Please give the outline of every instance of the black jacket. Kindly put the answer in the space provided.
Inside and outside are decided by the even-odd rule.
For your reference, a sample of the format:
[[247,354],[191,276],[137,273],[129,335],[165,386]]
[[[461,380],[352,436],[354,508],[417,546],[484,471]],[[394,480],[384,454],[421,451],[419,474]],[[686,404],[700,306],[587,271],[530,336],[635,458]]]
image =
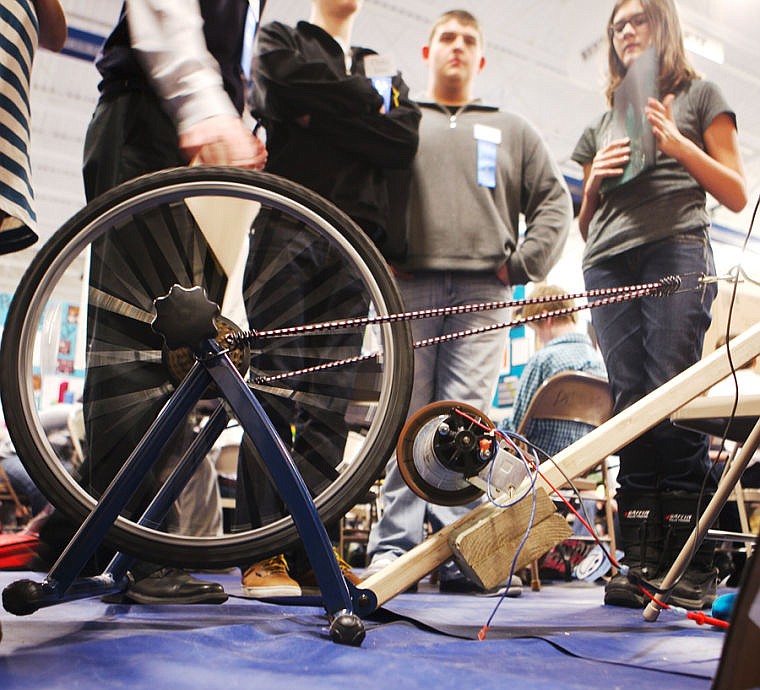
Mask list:
[[[248,4],[248,0],[200,0],[201,13],[204,20],[204,34],[209,52],[219,61],[225,89],[238,110],[242,112],[244,105],[244,86],[240,66],[245,20]],[[96,66],[103,78],[99,86],[102,93],[108,95],[133,90],[152,90],[144,72],[131,48],[128,23],[123,6],[118,22],[106,40],[96,61]]]
[[396,211],[405,201],[402,197],[389,202],[389,186],[393,195],[398,187],[403,197],[408,171],[417,149],[420,111],[408,96],[408,88],[398,73],[393,78],[393,101],[389,113],[381,114],[382,99],[364,73],[364,57],[374,51],[352,47],[353,64],[350,76],[346,74],[343,51],[337,42],[321,28],[303,21],[293,28],[277,21],[260,27],[254,66],[253,112],[267,128],[268,170],[298,182],[324,196],[354,219],[381,247],[388,225],[391,204]]

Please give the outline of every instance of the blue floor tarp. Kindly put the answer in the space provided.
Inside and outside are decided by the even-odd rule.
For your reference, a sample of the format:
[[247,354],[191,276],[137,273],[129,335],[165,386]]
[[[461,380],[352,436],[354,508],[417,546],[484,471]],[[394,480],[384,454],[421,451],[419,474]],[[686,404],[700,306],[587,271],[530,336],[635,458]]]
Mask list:
[[[246,600],[241,595],[238,575],[204,576],[222,582],[232,597],[220,606],[145,606],[104,603],[94,598],[52,606],[23,618],[0,612],[3,636],[0,646],[0,689],[9,690],[64,688],[222,690],[265,688],[333,690],[340,688],[403,690],[407,688],[553,688],[573,689],[646,688],[709,688],[720,658],[725,634],[664,612],[656,623],[646,623],[638,611],[603,606],[601,587],[576,583],[546,585],[538,594],[526,590],[521,598],[504,600],[483,642],[473,639],[492,611],[496,599],[425,591],[397,596],[367,622],[367,636],[361,648],[343,647],[328,641],[326,620],[320,607]],[[3,572],[0,576],[0,587],[23,577],[42,578],[36,574]]]

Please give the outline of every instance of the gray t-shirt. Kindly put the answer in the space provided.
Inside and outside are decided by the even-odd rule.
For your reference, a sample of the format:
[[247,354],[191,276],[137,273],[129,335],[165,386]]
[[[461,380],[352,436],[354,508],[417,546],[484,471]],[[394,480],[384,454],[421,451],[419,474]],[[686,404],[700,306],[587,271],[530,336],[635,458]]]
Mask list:
[[[590,223],[583,259],[583,270],[637,246],[663,239],[687,230],[709,226],[710,220],[706,208],[706,192],[679,162],[657,150],[656,166],[625,184],[602,195],[599,205]],[[718,115],[725,113],[735,118],[720,90],[713,82],[697,80],[676,95],[673,108],[676,123],[681,133],[705,151],[704,132]],[[571,157],[581,165],[591,162],[599,149],[606,145],[612,112],[608,111],[584,131]]]

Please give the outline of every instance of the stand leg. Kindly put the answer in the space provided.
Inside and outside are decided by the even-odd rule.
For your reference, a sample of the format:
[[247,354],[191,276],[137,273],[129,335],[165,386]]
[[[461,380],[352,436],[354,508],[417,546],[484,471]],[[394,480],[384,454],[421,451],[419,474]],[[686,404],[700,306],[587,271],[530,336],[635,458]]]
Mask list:
[[[277,488],[290,511],[303,543],[319,584],[325,608],[331,620],[331,637],[337,642],[359,645],[364,636],[364,629],[360,620],[354,613],[354,603],[336,560],[331,544],[308,491],[289,453],[260,404],[235,368],[223,364],[229,361],[226,357],[220,357],[205,363],[211,376],[225,396],[244,429],[259,450]],[[373,606],[372,593],[357,590],[359,609],[372,611]],[[220,352],[219,346],[210,340],[215,352]],[[337,630],[333,634],[333,624]]]
[[[604,458],[601,464],[603,480],[605,503],[605,517],[607,528],[610,553],[614,556],[617,550],[614,521],[614,513],[612,505],[612,500],[613,496],[610,481],[610,476],[608,464],[608,458]],[[618,571],[613,565],[610,572],[612,576],[616,575]]]
[[[735,486],[760,443],[760,421],[759,419],[743,447],[728,471],[723,476],[713,497],[700,518],[697,526],[688,539],[662,582],[661,587],[666,593],[660,597],[666,604],[670,592],[687,568],[693,555],[703,540],[708,530],[724,506]],[[649,621],[657,620],[661,607],[650,601],[643,613],[643,617]]]
[[[93,511],[83,523],[41,584],[26,580],[14,582],[3,591],[3,605],[8,611],[17,615],[28,615],[40,608],[75,599],[121,591],[127,585],[124,576],[129,563],[122,558],[110,564],[108,569],[101,576],[80,579],[73,587],[74,580],[100,544],[130,497],[135,492],[143,478],[173,433],[190,411],[209,384],[210,378],[203,366],[196,364],[188,376],[180,385],[171,400],[162,410],[134,451],[104,493]],[[160,494],[156,498],[156,512],[165,501],[158,501]]]
[[[162,521],[170,508],[202,461],[211,449],[214,443],[228,423],[229,417],[222,404],[219,404],[200,433],[195,439],[188,450],[167,479],[139,520],[139,524],[156,524]],[[134,559],[120,552],[113,557],[103,574],[109,574],[117,580],[124,578]]]
[[[216,355],[196,364],[152,425],[42,583],[24,580],[11,584],[3,593],[3,602],[8,612],[26,616],[40,608],[65,601],[123,590],[126,585],[126,572],[133,559],[119,552],[100,576],[75,580],[85,563],[90,558],[168,440],[213,379],[224,394],[245,430],[260,450],[275,483],[291,513],[315,572],[330,621],[330,636],[335,642],[359,646],[365,635],[363,623],[353,609],[365,614],[377,608],[373,591],[355,589],[345,581],[337,563],[329,540],[306,486],[289,454],[263,409],[238,372],[216,342],[210,339],[206,345]],[[141,523],[161,519],[213,442],[227,423],[227,412],[220,404],[202,433],[151,503],[141,519]]]

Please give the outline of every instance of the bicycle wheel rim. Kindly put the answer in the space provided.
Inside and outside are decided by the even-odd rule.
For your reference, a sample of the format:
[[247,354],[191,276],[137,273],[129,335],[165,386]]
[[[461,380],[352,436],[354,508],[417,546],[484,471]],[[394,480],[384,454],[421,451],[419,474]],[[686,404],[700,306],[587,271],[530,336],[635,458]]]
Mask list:
[[[159,173],[128,183],[92,202],[60,230],[38,254],[20,284],[9,313],[3,341],[2,369],[4,381],[14,381],[2,390],[11,436],[31,474],[48,496],[65,513],[80,522],[92,509],[96,500],[75,482],[48,441],[40,424],[34,385],[35,355],[45,314],[64,275],[96,240],[124,218],[151,210],[160,202],[191,197],[220,197],[261,201],[323,233],[358,270],[378,314],[400,311],[401,301],[379,255],[362,234],[346,217],[315,195],[291,183],[270,175],[221,169],[184,169]],[[411,379],[398,373],[411,369],[411,349],[408,329],[405,324],[381,325],[383,369],[376,413],[363,444],[357,469],[344,472],[314,499],[319,512],[326,522],[340,516],[369,487],[390,452],[404,419]],[[120,517],[109,534],[109,542],[122,549],[147,557],[160,555],[163,563],[193,566],[225,565],[277,551],[298,538],[289,516],[245,532],[214,537],[186,537],[139,525]]]

